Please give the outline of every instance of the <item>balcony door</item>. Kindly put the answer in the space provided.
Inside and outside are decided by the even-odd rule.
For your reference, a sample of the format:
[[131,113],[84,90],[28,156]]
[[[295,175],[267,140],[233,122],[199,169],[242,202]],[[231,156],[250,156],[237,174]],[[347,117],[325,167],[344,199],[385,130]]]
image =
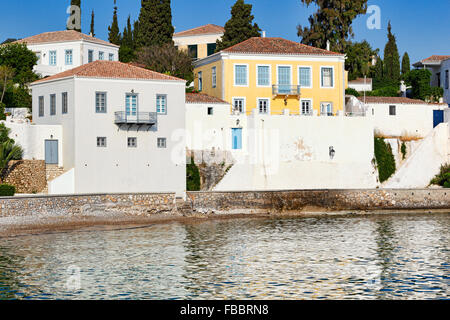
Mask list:
[[291,67],[289,66],[278,66],[278,85],[279,87],[278,92],[282,94],[286,93],[286,94],[290,93],[291,89]]
[[126,115],[128,120],[137,120],[138,112],[138,98],[137,94],[126,94]]

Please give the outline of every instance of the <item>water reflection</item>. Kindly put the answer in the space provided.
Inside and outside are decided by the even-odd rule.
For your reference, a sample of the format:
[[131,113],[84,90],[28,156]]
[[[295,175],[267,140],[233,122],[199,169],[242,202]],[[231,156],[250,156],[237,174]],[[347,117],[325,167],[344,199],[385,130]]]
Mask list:
[[[35,299],[294,299],[443,299],[449,297],[448,287],[450,266],[449,241],[450,214],[435,215],[317,218],[289,219],[244,219],[186,224],[166,224],[128,230],[77,232],[6,239],[0,239],[0,299],[30,298]],[[68,271],[74,266],[79,269],[80,287],[74,289],[66,284],[73,274]]]

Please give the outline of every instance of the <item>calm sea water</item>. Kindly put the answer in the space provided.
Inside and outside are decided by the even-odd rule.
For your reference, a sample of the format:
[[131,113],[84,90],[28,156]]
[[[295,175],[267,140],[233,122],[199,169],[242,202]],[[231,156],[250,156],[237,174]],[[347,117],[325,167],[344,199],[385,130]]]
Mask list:
[[195,224],[169,224],[114,231],[82,231],[0,239],[0,299],[362,299],[448,299],[450,275],[450,214],[434,215],[409,215],[362,217],[260,219],[241,219],[222,221],[211,221]]

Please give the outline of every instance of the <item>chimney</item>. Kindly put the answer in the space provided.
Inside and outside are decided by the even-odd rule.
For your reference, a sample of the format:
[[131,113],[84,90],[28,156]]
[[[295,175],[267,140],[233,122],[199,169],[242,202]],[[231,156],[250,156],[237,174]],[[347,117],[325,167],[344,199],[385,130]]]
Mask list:
[[265,38],[266,38],[266,31],[262,31],[262,37]]
[[328,39],[326,45],[326,50],[329,51],[330,51],[330,42]]

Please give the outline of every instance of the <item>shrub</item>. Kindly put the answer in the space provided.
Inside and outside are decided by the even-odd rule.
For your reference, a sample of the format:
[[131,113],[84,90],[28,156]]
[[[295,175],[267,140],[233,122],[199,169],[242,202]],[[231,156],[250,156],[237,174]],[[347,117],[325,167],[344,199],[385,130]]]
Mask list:
[[360,95],[360,93],[356,90],[352,88],[347,88],[345,91],[346,95],[352,95],[356,97],[359,97]]
[[450,163],[448,163],[446,164],[441,166],[440,172],[439,173],[436,177],[431,180],[430,184],[434,185],[438,185],[442,186],[446,188],[450,188]]
[[193,156],[190,161],[191,163],[187,165],[186,175],[187,183],[187,191],[200,191],[201,188],[200,173],[198,168],[194,161],[194,160]]
[[14,196],[16,191],[16,190],[15,186],[5,184],[1,184],[0,187],[0,197],[5,197]]
[[403,142],[401,146],[401,151],[403,158],[403,160],[405,160],[407,152],[407,150],[405,142]]
[[379,175],[380,182],[383,182],[387,180],[395,173],[396,169],[395,159],[392,152],[391,146],[385,142],[383,138],[375,138],[375,156],[377,164]]
[[368,92],[366,92],[366,95],[369,96],[389,97],[395,97],[399,96],[399,88],[395,87],[384,87],[382,88]]

